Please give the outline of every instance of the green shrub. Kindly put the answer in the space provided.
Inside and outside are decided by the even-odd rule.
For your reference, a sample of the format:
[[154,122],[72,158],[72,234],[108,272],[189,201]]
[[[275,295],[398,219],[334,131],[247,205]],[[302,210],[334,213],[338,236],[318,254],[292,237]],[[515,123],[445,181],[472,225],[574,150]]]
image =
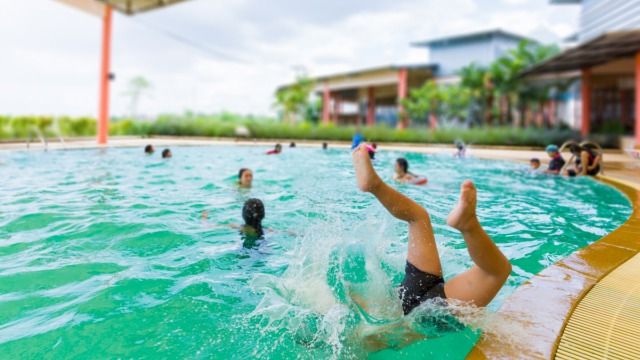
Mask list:
[[[150,136],[156,135],[173,136],[233,137],[238,126],[248,127],[252,138],[265,139],[300,139],[339,141],[350,141],[356,130],[354,126],[317,125],[310,122],[303,122],[292,125],[279,122],[274,119],[262,117],[243,116],[227,113],[208,115],[190,113],[183,115],[162,115],[151,121],[137,121],[129,119],[113,120],[110,125],[110,135],[127,135]],[[380,126],[360,128],[364,135],[369,141],[384,142],[420,143],[424,144],[433,143],[450,144],[457,140],[476,145],[505,145],[544,146],[550,143],[560,144],[569,139],[581,139],[576,131],[563,128],[549,129],[501,127],[448,128],[444,127],[434,130],[422,127],[400,130],[381,125]],[[38,131],[46,136],[83,137],[96,135],[96,119],[84,117],[63,117],[53,118],[49,117],[27,116],[16,117],[0,116],[0,139],[23,139],[35,137]],[[593,139],[608,147],[617,146],[617,136],[594,135]]]

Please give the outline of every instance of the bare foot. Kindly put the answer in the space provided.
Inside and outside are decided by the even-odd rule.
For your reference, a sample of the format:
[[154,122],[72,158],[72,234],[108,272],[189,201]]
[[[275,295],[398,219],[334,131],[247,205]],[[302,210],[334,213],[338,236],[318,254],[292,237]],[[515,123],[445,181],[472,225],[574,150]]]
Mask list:
[[477,191],[472,181],[466,179],[461,186],[460,198],[455,208],[450,213],[447,218],[447,224],[452,227],[462,232],[466,232],[479,225],[476,214]]
[[381,182],[381,180],[373,168],[366,144],[363,143],[354,150],[352,154],[353,164],[356,175],[357,185],[360,190],[364,192],[372,192]]

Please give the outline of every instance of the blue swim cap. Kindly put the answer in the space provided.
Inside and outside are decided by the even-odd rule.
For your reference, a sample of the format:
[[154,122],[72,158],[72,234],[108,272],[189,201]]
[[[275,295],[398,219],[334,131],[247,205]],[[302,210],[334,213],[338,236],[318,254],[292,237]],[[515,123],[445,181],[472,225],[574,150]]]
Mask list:
[[558,146],[554,145],[555,144],[551,144],[546,147],[546,152],[558,152]]

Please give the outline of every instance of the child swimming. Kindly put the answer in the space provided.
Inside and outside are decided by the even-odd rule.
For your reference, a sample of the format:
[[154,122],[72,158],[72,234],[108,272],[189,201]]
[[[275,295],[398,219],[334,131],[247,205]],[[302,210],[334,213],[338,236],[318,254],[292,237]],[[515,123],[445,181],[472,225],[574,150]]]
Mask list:
[[153,146],[154,145],[149,144],[145,146],[144,151],[146,155],[151,155],[153,154],[155,150]]
[[163,159],[173,158],[172,157],[172,153],[170,149],[167,148],[163,150],[161,154]]
[[404,158],[396,158],[394,180],[403,183],[408,183],[416,185],[427,185],[428,179],[424,177],[418,176],[408,171],[409,166],[408,161]]
[[530,162],[530,169],[531,171],[535,171],[539,170],[539,169],[541,165],[540,160],[537,158],[531,158],[529,164]]
[[511,271],[511,264],[483,229],[476,215],[477,189],[470,180],[463,182],[458,203],[447,218],[447,224],[461,232],[466,243],[474,266],[470,269],[446,281],[443,278],[440,260],[428,212],[415,202],[384,183],[373,167],[364,143],[354,151],[352,155],[358,189],[373,194],[384,207],[395,217],[408,223],[409,229],[409,239],[404,280],[401,282],[399,294],[404,314],[408,314],[422,303],[434,298],[457,300],[480,307],[485,306],[494,298],[507,279]]
[[251,188],[252,186],[253,175],[251,170],[247,168],[241,168],[238,173],[238,186],[241,188]]
[[282,145],[279,143],[277,143],[274,148],[275,149],[270,150],[265,153],[268,155],[276,155],[281,153],[282,151]]

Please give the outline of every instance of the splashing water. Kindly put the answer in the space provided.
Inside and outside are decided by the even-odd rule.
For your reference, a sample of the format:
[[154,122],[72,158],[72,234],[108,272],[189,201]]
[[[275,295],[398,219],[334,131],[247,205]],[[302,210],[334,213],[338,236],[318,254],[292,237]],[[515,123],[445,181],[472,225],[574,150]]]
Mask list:
[[[7,179],[0,189],[0,353],[9,358],[69,357],[256,358],[464,358],[481,332],[523,334],[517,323],[493,312],[516,286],[549,265],[619,226],[630,214],[630,205],[621,193],[587,178],[571,179],[533,175],[511,163],[392,152],[378,152],[375,166],[387,182],[391,179],[394,158],[402,156],[409,160],[412,172],[429,177],[428,187],[396,186],[421,204],[430,212],[446,279],[460,273],[471,265],[462,237],[444,223],[447,214],[457,199],[460,182],[473,178],[479,190],[478,214],[483,225],[511,261],[514,269],[504,288],[487,309],[458,304],[425,303],[404,318],[396,289],[402,279],[406,255],[407,226],[389,216],[371,195],[357,192],[348,151],[293,148],[278,156],[262,156],[265,149],[241,147],[173,148],[174,158],[168,161],[143,156],[141,149],[0,153],[0,169]],[[253,196],[265,201],[267,236],[246,249],[240,235],[225,224],[239,223],[242,203]],[[254,169],[254,189],[238,190],[232,183],[240,166]],[[202,224],[199,214],[209,211],[209,223]]]

